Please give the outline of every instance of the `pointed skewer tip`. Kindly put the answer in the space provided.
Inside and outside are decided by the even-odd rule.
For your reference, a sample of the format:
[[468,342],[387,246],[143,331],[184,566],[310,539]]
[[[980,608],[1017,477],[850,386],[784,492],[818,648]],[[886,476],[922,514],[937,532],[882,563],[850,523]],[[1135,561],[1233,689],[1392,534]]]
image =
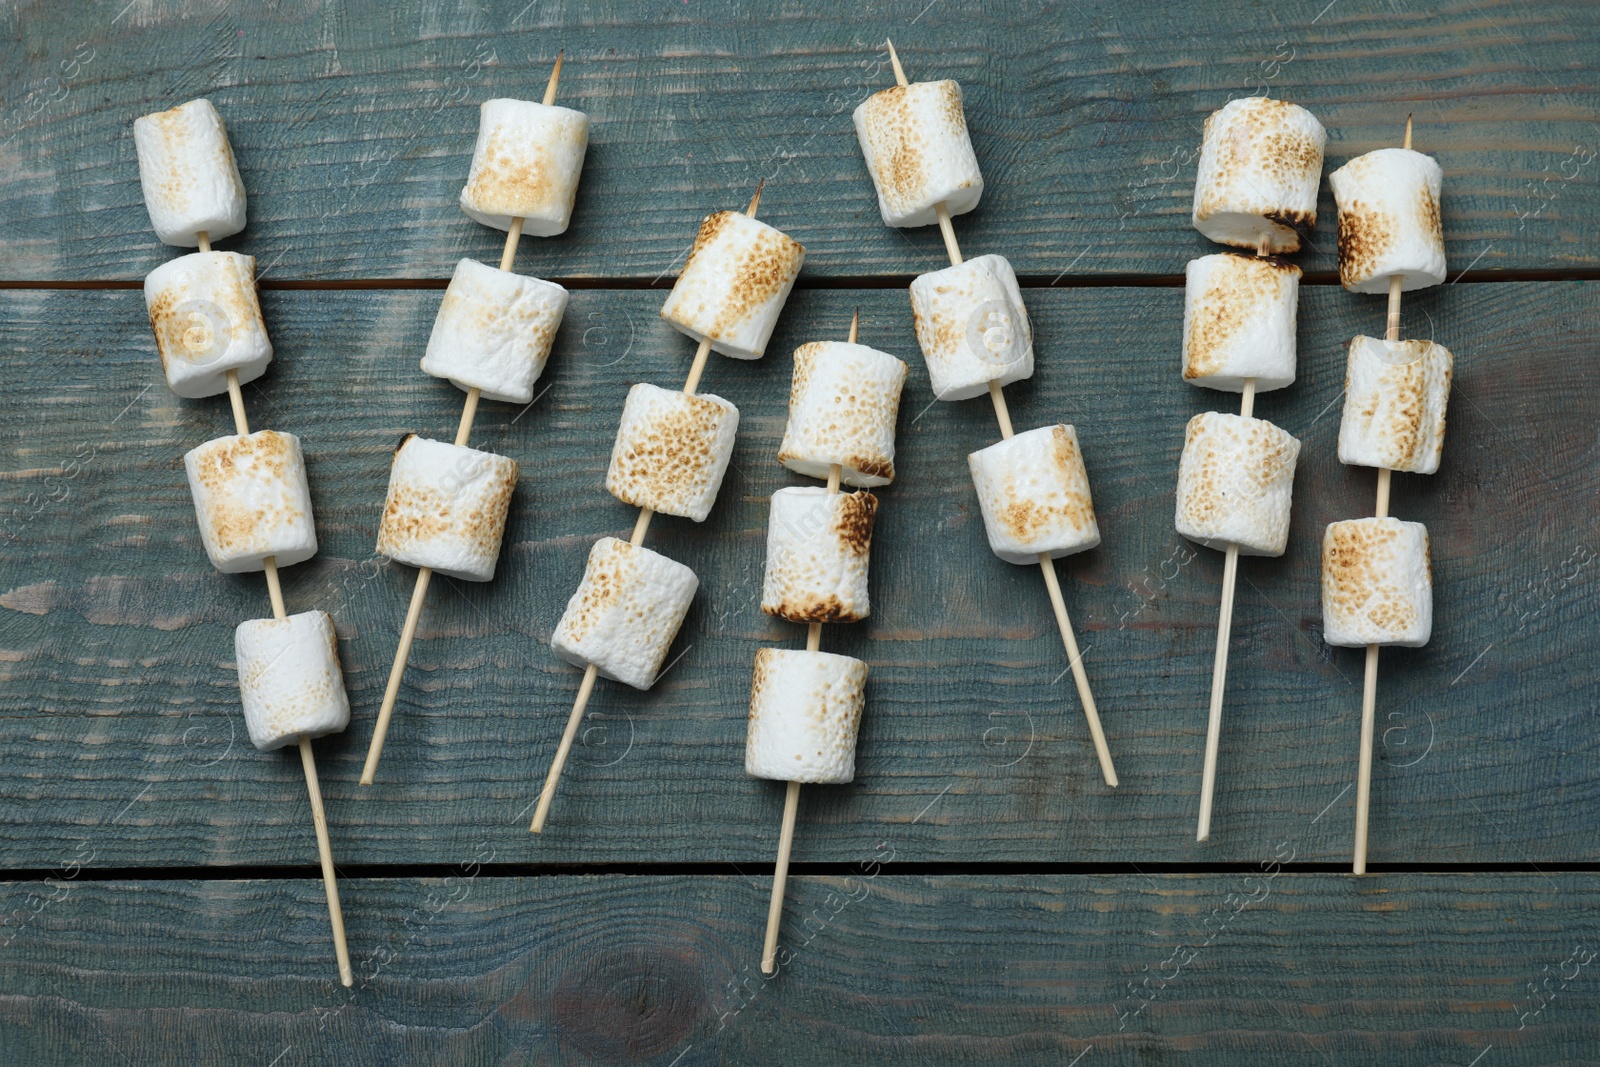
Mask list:
[[556,96],[561,74],[564,58],[564,49],[558,51],[558,55],[554,63],[551,75],[547,85],[543,100],[544,105],[549,106],[553,104]]
[[901,86],[906,86],[908,82],[896,50],[891,39],[886,38],[886,43],[897,84]]
[[752,218],[756,216],[764,187],[764,178],[757,182],[759,183],[745,213]]

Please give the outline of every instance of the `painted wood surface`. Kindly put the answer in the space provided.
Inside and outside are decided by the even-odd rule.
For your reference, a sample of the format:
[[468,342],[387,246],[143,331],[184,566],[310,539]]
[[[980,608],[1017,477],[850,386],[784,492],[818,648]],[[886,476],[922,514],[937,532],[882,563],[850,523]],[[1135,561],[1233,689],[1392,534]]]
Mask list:
[[[1265,93],[1309,106],[1329,130],[1328,169],[1365,150],[1397,144],[1408,111],[1416,115],[1418,148],[1437,155],[1447,176],[1443,212],[1451,269],[1599,270],[1600,12],[1593,4],[1474,0],[1415,8],[1374,0],[1131,5],[1099,0],[1053,6],[984,0],[909,0],[856,6],[605,3],[498,1],[466,5],[287,2],[264,5],[201,5],[170,0],[107,0],[89,5],[9,4],[0,16],[0,64],[8,91],[0,121],[0,279],[138,279],[166,258],[141,207],[131,120],[203,93],[223,111],[250,195],[250,228],[227,247],[257,255],[267,279],[444,278],[459,255],[490,256],[498,238],[458,211],[481,101],[496,96],[538,97],[558,48],[567,49],[560,101],[591,114],[592,143],[572,230],[523,257],[526,270],[546,276],[650,280],[675,274],[701,216],[768,181],[763,213],[809,247],[808,277],[908,276],[943,264],[936,231],[895,232],[881,223],[849,117],[859,101],[892,83],[881,41],[893,35],[913,79],[957,78],[987,186],[982,206],[959,224],[969,248],[1001,252],[1035,282],[1130,273],[1174,274],[1209,246],[1187,223],[1202,120],[1231,97]],[[1307,269],[1332,270],[1334,207],[1325,188]]]
[[[713,361],[703,386],[741,407],[740,439],[716,510],[705,524],[659,519],[648,544],[695,568],[702,584],[663,681],[649,694],[602,682],[545,835],[530,837],[525,822],[580,677],[546,645],[594,538],[630,529],[634,513],[602,490],[613,430],[630,383],[680,383],[693,347],[657,319],[658,293],[575,292],[541,396],[529,410],[485,403],[472,441],[524,465],[496,581],[434,583],[376,788],[355,785],[414,576],[372,554],[391,450],[405,431],[451,435],[462,394],[416,368],[437,292],[272,292],[264,297],[278,361],[246,394],[254,423],[303,436],[323,550],[283,575],[290,609],[324,608],[335,616],[355,718],[349,732],[318,743],[338,859],[350,863],[448,862],[481,839],[519,863],[771,860],[782,787],[743,776],[742,754],[751,665],[758,646],[801,643],[804,631],[758,612],[769,494],[802,480],[776,465],[794,346],[843,334],[859,305],[863,339],[913,363],[899,423],[899,482],[881,492],[868,623],[827,629],[823,647],[863,657],[873,672],[855,785],[806,790],[796,860],[840,860],[893,829],[921,861],[1255,862],[1286,827],[1321,819],[1301,858],[1332,863],[1349,855],[1362,654],[1322,644],[1318,574],[1323,525],[1371,513],[1374,476],[1335,460],[1346,338],[1382,327],[1383,301],[1317,285],[1302,292],[1300,380],[1256,407],[1303,441],[1288,555],[1242,565],[1213,841],[1192,843],[1222,557],[1179,540],[1172,528],[1174,474],[1188,417],[1234,399],[1183,385],[1178,370],[1181,288],[1089,288],[1029,293],[1040,371],[1007,391],[1018,429],[1060,420],[1078,425],[1105,544],[1059,566],[1124,784],[1114,795],[1102,785],[1039,576],[989,553],[963,457],[998,436],[987,403],[933,404],[901,291],[797,292],[764,361]],[[180,455],[232,427],[223,401],[180,401],[163,386],[138,292],[29,292],[0,295],[0,344],[13,358],[0,441],[9,536],[0,555],[0,855],[10,869],[54,867],[88,827],[117,825],[97,851],[100,866],[303,864],[311,854],[305,795],[295,760],[250,749],[238,708],[231,630],[269,610],[260,576],[219,575],[202,555]],[[1592,813],[1600,797],[1593,709],[1597,411],[1590,327],[1600,313],[1600,283],[1453,284],[1407,297],[1405,332],[1448,343],[1458,367],[1441,473],[1396,478],[1393,512],[1432,531],[1437,625],[1430,646],[1383,657],[1372,855],[1374,863],[1538,863],[1600,860]]]

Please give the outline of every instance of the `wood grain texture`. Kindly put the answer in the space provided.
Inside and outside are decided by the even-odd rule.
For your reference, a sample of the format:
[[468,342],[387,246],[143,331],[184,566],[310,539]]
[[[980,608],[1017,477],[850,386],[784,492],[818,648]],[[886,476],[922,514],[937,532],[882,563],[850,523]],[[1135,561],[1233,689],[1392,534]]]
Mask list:
[[[909,0],[817,10],[811,5],[484,2],[455,8],[295,0],[263,6],[108,0],[89,5],[9,4],[0,16],[1,120],[0,279],[137,279],[166,259],[142,207],[130,125],[136,116],[207,94],[224,113],[250,196],[250,228],[225,247],[255,254],[268,279],[445,278],[458,255],[490,256],[500,236],[467,220],[456,206],[476,132],[478,103],[495,95],[536,96],[558,48],[567,50],[560,101],[592,115],[592,141],[575,219],[565,238],[524,243],[523,266],[546,276],[651,279],[674,273],[705,213],[744,202],[759,178],[768,180],[762,215],[808,246],[807,276],[911,275],[943,264],[937,230],[894,231],[882,225],[849,118],[859,101],[892,83],[881,41],[892,34],[914,79],[958,78],[987,189],[980,209],[958,221],[964,248],[1005,253],[1021,275],[1173,274],[1210,247],[1187,223],[1202,120],[1230,98],[1262,92],[1309,106],[1329,129],[1328,170],[1360,152],[1397,143],[1407,112],[1416,113],[1418,148],[1437,155],[1447,175],[1443,214],[1452,269],[1600,269],[1600,52],[1600,10],[1591,4],[1477,0],[1403,9],[1381,0],[1297,4],[1127,5],[1104,0],[1048,6],[985,0]],[[1299,257],[1307,269],[1333,269],[1333,202],[1325,189],[1315,247]]]
[[11,906],[55,895],[6,946],[6,991],[0,998],[0,1037],[12,1062],[36,1064],[214,1062],[220,1049],[247,1063],[649,1064],[680,1067],[770,1060],[777,1049],[784,1064],[1274,1064],[1381,1063],[1389,1067],[1482,1063],[1540,1066],[1590,1064],[1600,1036],[1593,876],[1350,877],[1256,872],[1219,876],[975,878],[894,876],[894,845],[886,845],[849,877],[792,879],[777,977],[763,981],[758,969],[764,879],[627,877],[487,878],[348,880],[344,883],[357,983],[347,992],[330,979],[319,886],[313,881],[124,882],[0,887]]
[[[1047,601],[1035,575],[989,553],[963,457],[997,438],[987,403],[933,404],[901,291],[796,293],[764,361],[714,360],[703,386],[740,406],[740,437],[718,507],[705,525],[658,519],[648,544],[695,568],[702,582],[665,678],[650,694],[607,683],[597,692],[546,834],[532,839],[525,822],[580,676],[546,645],[594,538],[628,531],[635,514],[602,490],[615,421],[633,381],[680,382],[693,347],[657,319],[658,293],[574,292],[540,399],[528,411],[486,403],[472,440],[524,465],[496,581],[434,583],[376,788],[355,785],[413,578],[372,555],[390,452],[405,431],[450,435],[462,394],[416,368],[440,294],[424,292],[268,292],[264,303],[279,358],[246,393],[253,424],[303,436],[322,547],[317,559],[282,572],[290,610],[323,607],[335,616],[355,719],[347,734],[317,742],[337,858],[344,863],[446,862],[484,839],[508,862],[771,861],[783,787],[743,776],[741,749],[754,651],[805,634],[758,612],[769,494],[801,480],[776,465],[794,346],[842,335],[859,305],[863,339],[912,363],[899,426],[898,482],[883,491],[873,555],[871,620],[827,629],[824,648],[865,658],[872,672],[855,785],[805,791],[796,861],[850,857],[891,831],[919,861],[1257,861],[1290,827],[1301,830],[1300,858],[1333,862],[1349,855],[1362,654],[1320,642],[1319,546],[1326,522],[1371,513],[1373,475],[1335,460],[1346,338],[1382,327],[1384,302],[1318,286],[1302,293],[1300,381],[1260,398],[1257,410],[1303,440],[1288,555],[1244,561],[1239,588],[1213,841],[1192,843],[1222,556],[1189,547],[1172,532],[1173,483],[1187,418],[1231,400],[1179,380],[1180,288],[1111,288],[1029,293],[1040,371],[1007,391],[1019,430],[1058,420],[1076,423],[1106,543],[1059,567],[1124,785],[1111,795],[1100,782]],[[137,291],[0,294],[0,344],[13,358],[0,424],[0,493],[9,532],[0,559],[0,864],[51,868],[92,836],[98,865],[306,864],[314,855],[303,787],[293,759],[254,752],[243,731],[231,651],[234,625],[269,610],[260,576],[221,576],[204,561],[179,457],[230,426],[224,402],[178,400],[163,385]],[[1591,817],[1600,796],[1593,703],[1599,400],[1590,388],[1600,283],[1449,285],[1407,297],[1404,330],[1449,344],[1458,362],[1441,473],[1396,478],[1393,512],[1432,531],[1437,622],[1430,646],[1383,657],[1372,862],[1545,862],[1600,859]]]

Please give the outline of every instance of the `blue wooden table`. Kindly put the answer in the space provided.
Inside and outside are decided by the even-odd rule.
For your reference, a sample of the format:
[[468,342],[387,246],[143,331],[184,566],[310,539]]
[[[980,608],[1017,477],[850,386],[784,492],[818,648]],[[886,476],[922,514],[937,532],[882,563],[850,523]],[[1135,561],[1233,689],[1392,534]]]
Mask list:
[[[222,4],[117,0],[103,4],[12,5],[0,17],[0,350],[7,354],[0,430],[0,1061],[7,1063],[504,1063],[1575,1064],[1600,1062],[1600,748],[1596,728],[1600,400],[1594,385],[1600,283],[1600,7],[1496,0],[1198,4],[875,2],[850,8],[718,3]],[[1212,840],[1193,841],[1222,558],[1175,535],[1172,492],[1186,421],[1219,401],[1179,379],[1183,264],[1213,249],[1187,221],[1201,122],[1227,99],[1259,92],[1307,105],[1328,128],[1327,168],[1398,139],[1407,115],[1442,168],[1450,283],[1406,297],[1406,333],[1445,342],[1458,361],[1441,472],[1395,479],[1396,510],[1433,533],[1434,640],[1382,659],[1370,876],[1349,877],[1362,655],[1321,641],[1318,556],[1325,523],[1371,512],[1372,476],[1335,458],[1346,341],[1382,328],[1382,301],[1338,288],[1331,194],[1301,264],[1300,380],[1256,409],[1303,440],[1288,554],[1242,568]],[[337,984],[299,761],[249,747],[239,709],[231,630],[267,610],[261,578],[215,573],[200,546],[180,455],[231,427],[225,403],[177,399],[163,384],[139,286],[165,260],[141,202],[131,120],[203,94],[223,112],[250,197],[250,227],[226,246],[256,256],[277,361],[246,393],[253,422],[303,437],[322,551],[283,576],[290,605],[333,614],[353,709],[351,729],[317,744],[357,984]],[[392,448],[403,432],[450,433],[461,394],[416,369],[444,284],[461,256],[495,262],[501,239],[457,209],[483,99],[539,96],[557,50],[566,51],[561,101],[592,116],[591,148],[571,230],[523,244],[517,267],[573,290],[542,395],[528,411],[486,402],[472,440],[523,464],[495,582],[434,582],[376,787],[356,785],[414,575],[372,552]],[[988,552],[964,456],[997,436],[986,402],[932,403],[904,287],[945,260],[937,232],[883,227],[849,118],[857,102],[890,83],[888,35],[914,78],[958,78],[987,193],[957,224],[965,250],[1006,254],[1024,285],[1040,366],[1007,394],[1018,426],[1077,425],[1105,543],[1059,567],[1123,783],[1104,787],[1038,577]],[[757,966],[783,788],[742,774],[744,725],[754,651],[803,637],[758,610],[769,494],[795,480],[776,464],[795,346],[841,335],[859,308],[863,341],[909,361],[895,484],[881,491],[868,623],[829,629],[828,648],[867,660],[872,675],[854,785],[805,790],[782,940],[794,958],[771,980]],[[692,349],[656,316],[703,214],[743,204],[763,178],[762,217],[807,245],[807,265],[764,360],[713,362],[706,381],[743,413],[733,463],[710,521],[658,520],[651,544],[696,569],[702,584],[661,685],[598,691],[543,836],[525,829],[579,677],[547,644],[593,539],[627,532],[634,514],[601,488],[613,431],[630,384],[681,380]]]

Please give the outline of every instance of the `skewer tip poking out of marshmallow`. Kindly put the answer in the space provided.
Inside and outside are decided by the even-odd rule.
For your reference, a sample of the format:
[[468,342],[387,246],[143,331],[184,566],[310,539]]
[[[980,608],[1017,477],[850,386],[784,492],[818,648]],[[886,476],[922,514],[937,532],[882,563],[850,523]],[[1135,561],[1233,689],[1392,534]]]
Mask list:
[[1337,451],[1341,463],[1432,475],[1438,470],[1444,441],[1446,408],[1452,379],[1453,357],[1445,347],[1426,340],[1390,341],[1358,335],[1349,346],[1345,397]]
[[841,493],[819,487],[790,487],[778,490],[771,499],[761,611],[796,623],[837,623],[858,621],[869,616],[868,574],[871,540],[878,502],[871,492]]
[[465,392],[477,387],[484,399],[525,404],[534,398],[534,386],[544,370],[568,302],[568,291],[556,284],[462,259],[457,265],[440,306],[420,368],[427,374],[446,379]]
[[1425,525],[1382,516],[1335,522],[1327,527],[1323,544],[1322,583],[1324,639],[1329,645],[1348,647],[1376,645],[1424,646],[1431,637],[1432,613],[1430,541]]
[[731,457],[739,419],[736,406],[715,395],[663,389],[647,383],[637,383],[628,392],[606,476],[606,489],[624,503],[700,522],[708,517]]
[[339,664],[336,635],[329,615],[322,611],[311,611],[282,618],[249,620],[237,626],[235,644],[242,704],[250,739],[258,750],[268,751],[346,729],[351,714]]
[[144,198],[152,225],[162,243],[182,247],[199,247],[201,232],[212,242],[239,232],[247,225],[246,195],[223,120],[209,100],[202,98],[134,120],[134,136]]
[[742,212],[722,211],[708,216],[702,223],[686,263],[659,315],[676,329],[700,342],[709,340],[714,350],[735,359],[760,359],[801,267],[806,249],[782,232]]
[[1277,253],[1295,252],[1302,243],[1297,227],[1314,228],[1326,133],[1319,121],[1305,108],[1260,96],[1232,100],[1205,120],[1192,211],[1193,226],[1217,243]]
[[1388,293],[1392,276],[1400,276],[1402,292],[1441,284],[1447,275],[1440,209],[1442,170],[1434,158],[1407,148],[1385,148],[1354,158],[1330,174],[1329,181],[1339,212],[1338,257],[1341,283],[1348,291],[1373,294]]
[[1255,379],[1257,393],[1291,386],[1296,376],[1296,317],[1300,267],[1274,259],[1225,253],[1200,257],[1187,264],[1182,351],[1184,380],[1194,385],[1230,392],[1243,392],[1246,380]]
[[644,691],[652,687],[698,587],[698,579],[690,568],[648,549],[607,536],[592,547],[582,582],[571,598],[552,635],[551,644],[556,654],[578,667],[596,667],[600,675]]
[[1002,386],[1033,376],[1034,364],[1031,327],[1014,272],[1006,258],[991,254],[968,259],[957,265],[921,275],[911,283],[910,294],[916,334],[928,368],[931,384],[937,400],[949,401],[966,399],[988,393],[991,380]]
[[811,784],[844,784],[853,780],[856,743],[865,702],[866,663],[850,657],[816,651],[761,648],[756,655],[748,723],[745,770],[750,776]]
[[1204,412],[1190,419],[1181,458],[1176,496],[1176,529],[1181,535],[1213,549],[1223,550],[1235,543],[1241,555],[1280,556],[1285,552],[1289,527],[1293,478],[1301,442],[1267,420],[1226,413]]
[[937,204],[944,203],[951,217],[977,208],[985,186],[965,122],[961,85],[951,79],[899,85],[875,93],[855,109],[853,119],[864,158],[875,186],[882,219],[889,226],[905,228],[931,225],[937,221]]
[[412,435],[406,435],[394,454],[388,491],[376,545],[377,553],[406,564],[468,581],[489,581],[494,576],[511,497],[519,475],[519,465],[510,458]]
[[257,297],[254,257],[226,251],[194,252],[162,264],[145,277],[144,292],[148,315],[169,388],[178,396],[195,399],[227,392],[229,371],[244,385],[262,376],[274,356]]
[[292,434],[261,430],[253,434],[224,436],[202,444],[186,454],[184,460],[203,543],[210,562],[223,573],[263,572],[267,558],[275,557],[277,567],[286,567],[310,558],[318,552],[309,489],[299,438]]
[[1019,565],[1038,564],[1041,552],[1053,559],[1095,548],[1101,540],[1093,508],[1088,478],[1074,426],[1054,425],[1027,431],[970,454],[968,460],[991,548],[1002,560]]
[[589,120],[584,113],[564,107],[502,97],[485,101],[480,108],[480,124],[467,181],[460,195],[460,207],[469,217],[489,227],[508,232],[515,218],[522,218],[522,233],[533,236],[558,236],[568,228],[588,142]]
[[908,372],[907,364],[892,355],[855,343],[825,341],[808,343],[796,348],[787,423],[777,458],[784,467],[810,477],[827,478],[833,465],[840,465],[843,484],[861,488],[886,485],[894,480],[894,435],[901,391]]

